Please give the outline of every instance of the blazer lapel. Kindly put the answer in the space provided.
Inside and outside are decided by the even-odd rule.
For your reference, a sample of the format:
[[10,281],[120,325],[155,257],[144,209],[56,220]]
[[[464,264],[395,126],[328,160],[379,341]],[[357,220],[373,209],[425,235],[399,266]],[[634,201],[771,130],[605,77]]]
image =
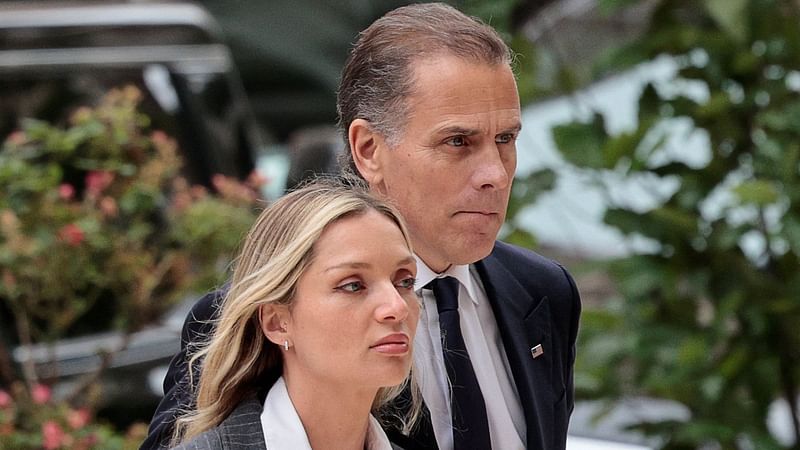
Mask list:
[[256,396],[246,398],[222,423],[220,433],[223,442],[226,449],[235,450],[264,449],[266,445],[260,417],[263,406]]
[[[553,405],[556,399],[552,387],[552,373],[553,369],[549,303],[547,297],[537,297],[535,293],[525,289],[513,275],[509,272],[494,253],[475,265],[480,276],[492,307],[523,409],[526,421],[527,441],[527,449],[549,449],[549,437],[554,431]],[[532,351],[536,345],[541,345],[542,353]],[[539,354],[534,359],[533,353]]]

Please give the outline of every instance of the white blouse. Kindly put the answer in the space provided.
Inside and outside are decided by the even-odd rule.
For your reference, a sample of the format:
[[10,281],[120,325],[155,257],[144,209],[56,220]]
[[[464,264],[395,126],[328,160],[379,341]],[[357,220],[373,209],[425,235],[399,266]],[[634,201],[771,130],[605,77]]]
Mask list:
[[[283,378],[280,377],[268,392],[260,418],[266,444],[268,450],[312,450],[304,427],[290,398]],[[391,444],[382,428],[374,416],[370,415],[366,443],[366,450],[392,450]]]

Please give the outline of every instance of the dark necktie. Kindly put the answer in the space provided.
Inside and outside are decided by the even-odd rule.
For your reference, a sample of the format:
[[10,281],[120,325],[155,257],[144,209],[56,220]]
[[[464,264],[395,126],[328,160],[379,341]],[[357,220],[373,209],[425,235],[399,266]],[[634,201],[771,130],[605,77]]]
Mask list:
[[451,388],[451,405],[453,426],[454,450],[476,450],[491,449],[491,445],[488,422],[484,400],[467,351],[461,329],[458,308],[458,282],[453,276],[433,280],[425,287],[433,290],[437,305],[442,341],[443,358]]

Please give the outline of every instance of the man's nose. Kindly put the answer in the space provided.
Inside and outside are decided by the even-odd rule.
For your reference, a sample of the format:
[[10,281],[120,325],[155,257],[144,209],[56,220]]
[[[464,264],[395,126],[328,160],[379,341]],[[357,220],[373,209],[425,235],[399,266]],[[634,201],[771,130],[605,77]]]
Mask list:
[[488,189],[505,189],[510,182],[513,173],[509,173],[509,166],[513,172],[513,162],[507,161],[501,153],[496,144],[493,142],[479,153],[475,163],[474,174],[474,183],[476,187],[481,190]]

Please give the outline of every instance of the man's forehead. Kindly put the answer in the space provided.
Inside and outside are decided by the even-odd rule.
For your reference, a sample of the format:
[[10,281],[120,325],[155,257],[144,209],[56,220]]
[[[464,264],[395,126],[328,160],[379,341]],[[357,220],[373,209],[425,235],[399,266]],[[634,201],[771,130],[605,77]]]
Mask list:
[[477,62],[451,56],[437,56],[439,57],[418,60],[413,66],[413,78],[408,98],[408,105],[413,110],[417,108],[435,108],[438,113],[459,115],[493,111],[510,120],[518,118],[520,112],[517,88],[513,73],[508,65]]
[[[437,53],[430,56],[421,56],[412,61],[411,68],[411,78],[412,96],[421,89],[432,88],[437,92],[448,92],[455,93],[459,87],[480,88],[491,88],[496,87],[498,81],[503,80],[513,85],[513,93],[517,95],[516,83],[513,72],[508,64],[487,62],[482,60]],[[479,72],[483,77],[475,77]]]

